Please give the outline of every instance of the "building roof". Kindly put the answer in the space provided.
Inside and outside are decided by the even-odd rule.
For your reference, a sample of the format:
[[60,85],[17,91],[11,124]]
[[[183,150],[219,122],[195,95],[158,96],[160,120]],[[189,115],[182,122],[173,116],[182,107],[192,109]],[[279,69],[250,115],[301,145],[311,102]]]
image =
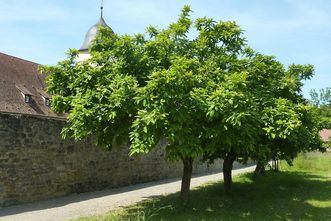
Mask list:
[[101,15],[99,22],[94,25],[90,28],[86,34],[84,41],[79,51],[87,51],[91,46],[93,41],[96,37],[100,26],[108,28],[113,32],[111,28],[107,25],[103,17],[102,12]]
[[320,135],[324,143],[325,142],[329,142],[331,139],[331,130],[329,129],[324,129],[320,131]]
[[[62,117],[51,111],[49,107],[45,103],[45,99],[50,97],[45,91],[45,76],[39,74],[38,69],[39,64],[1,53],[0,54],[0,112],[26,114],[39,115],[49,117]],[[30,103],[25,103],[24,96],[25,95],[31,96],[31,100]]]

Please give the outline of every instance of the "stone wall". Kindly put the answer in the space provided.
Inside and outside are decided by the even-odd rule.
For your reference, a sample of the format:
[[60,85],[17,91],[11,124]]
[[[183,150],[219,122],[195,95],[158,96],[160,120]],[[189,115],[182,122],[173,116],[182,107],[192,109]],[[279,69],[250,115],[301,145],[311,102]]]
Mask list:
[[[94,146],[90,139],[78,143],[68,140],[61,139],[60,132],[65,123],[63,120],[42,118],[33,116],[20,115],[0,113],[0,207],[61,196],[71,193],[78,193],[128,185],[173,177],[180,177],[182,170],[181,162],[175,163],[167,162],[164,158],[164,145],[160,144],[150,154],[133,158],[128,157],[128,147],[119,147],[109,151],[103,150]],[[217,171],[221,169],[220,162],[212,166],[208,166],[197,162],[194,167],[195,172]]]

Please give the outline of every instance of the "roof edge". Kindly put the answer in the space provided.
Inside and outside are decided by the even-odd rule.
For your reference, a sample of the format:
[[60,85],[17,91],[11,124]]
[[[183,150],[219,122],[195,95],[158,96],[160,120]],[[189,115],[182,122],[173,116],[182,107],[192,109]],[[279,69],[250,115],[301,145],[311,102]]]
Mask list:
[[10,58],[17,59],[22,61],[27,62],[40,66],[41,64],[28,60],[15,56],[11,55],[1,52],[0,51],[0,55],[2,55],[6,56]]

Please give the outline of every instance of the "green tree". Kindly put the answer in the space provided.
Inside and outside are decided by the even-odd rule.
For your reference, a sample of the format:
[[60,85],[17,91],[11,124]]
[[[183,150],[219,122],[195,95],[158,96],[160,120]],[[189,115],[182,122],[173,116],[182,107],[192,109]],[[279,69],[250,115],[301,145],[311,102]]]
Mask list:
[[323,88],[318,91],[320,92],[318,92],[314,89],[313,88],[310,92],[311,99],[310,99],[313,105],[318,107],[321,106],[331,106],[331,88],[329,87],[328,87],[324,89]]
[[[267,159],[273,150],[269,143],[277,139],[284,139],[293,135],[292,131],[307,127],[301,123],[304,115],[299,112],[304,109],[301,98],[295,95],[301,88],[300,78],[308,74],[310,66],[292,66],[287,70],[272,57],[259,55],[247,47],[240,27],[231,21],[217,21],[207,18],[199,18],[193,21],[190,17],[191,8],[185,5],[177,21],[163,30],[151,26],[147,28],[147,35],[139,34],[133,36],[113,34],[110,30],[101,28],[90,51],[91,59],[81,62],[76,62],[78,51],[69,50],[68,58],[54,66],[43,66],[42,72],[47,73],[48,91],[53,95],[52,107],[55,111],[68,113],[68,123],[63,132],[63,136],[78,139],[93,135],[98,145],[111,149],[114,143],[130,141],[130,154],[148,153],[162,138],[167,140],[166,155],[169,160],[182,160],[183,170],[181,197],[185,202],[188,198],[193,162],[198,156],[204,156],[208,159],[224,158],[223,170],[226,189],[230,189],[232,181],[231,173],[234,160],[245,162],[250,157],[254,156],[256,160]],[[262,139],[267,140],[262,145],[258,145]],[[300,150],[298,143],[293,143],[295,147]]]
[[321,89],[320,88],[319,93],[314,89],[310,91],[310,95],[311,97],[310,101],[314,107],[314,112],[315,116],[319,119],[319,125],[320,129],[326,128],[330,129],[331,127],[331,88],[327,87],[329,88]]
[[[237,131],[239,126],[236,122],[233,112],[236,100],[230,99],[240,99],[239,91],[241,83],[245,78],[245,73],[236,73],[230,70],[230,66],[234,65],[244,46],[245,39],[241,35],[241,29],[233,22],[214,21],[203,17],[193,21],[189,17],[190,7],[185,7],[177,23],[171,24],[168,29],[160,30],[149,28],[154,31],[146,44],[148,51],[154,53],[146,55],[150,57],[161,55],[156,58],[166,65],[151,74],[145,86],[141,88],[136,99],[138,105],[140,109],[133,125],[131,134],[132,153],[146,152],[153,148],[158,140],[165,136],[168,142],[167,154],[170,159],[183,161],[184,167],[181,194],[182,199],[187,200],[189,191],[193,160],[202,155],[211,145],[207,137],[212,136],[208,129],[208,124],[212,123],[207,116],[212,114],[208,113],[209,109],[215,108],[217,96],[223,96],[226,104],[223,108],[227,111],[229,119],[232,115],[231,123],[236,124]],[[209,103],[204,96],[207,91],[214,94],[216,98],[211,98]],[[195,38],[188,37],[193,28],[196,34]],[[218,83],[223,82],[223,87],[217,89]],[[227,90],[232,91],[223,95],[221,94]]]
[[[158,29],[151,26],[147,28],[147,37],[140,34],[133,36],[126,35],[122,36],[112,34],[108,29],[101,29],[97,38],[90,51],[91,59],[83,62],[76,63],[77,50],[70,50],[68,59],[55,66],[41,68],[43,72],[48,73],[48,91],[53,94],[52,105],[55,111],[69,113],[67,126],[63,131],[64,136],[79,139],[92,135],[96,138],[98,145],[112,147],[114,140],[124,140],[129,133],[131,144],[131,154],[146,153],[152,149],[160,139],[167,138],[167,158],[174,160],[181,160],[184,166],[182,183],[181,196],[185,201],[188,197],[193,160],[204,153],[205,148],[214,146],[207,143],[212,134],[206,130],[213,122],[205,116],[212,118],[214,108],[221,108],[226,111],[229,124],[233,126],[235,132],[241,131],[238,119],[244,117],[246,113],[240,114],[245,108],[244,94],[245,73],[237,73],[231,70],[244,48],[245,40],[241,34],[242,30],[233,22],[216,21],[205,18],[200,18],[193,21],[189,16],[191,10],[187,5],[183,10],[177,22],[172,24],[167,29]],[[207,103],[201,100],[208,92],[210,97]],[[189,37],[193,28],[197,34],[195,38]],[[216,103],[218,99],[225,99],[221,107]],[[239,113],[233,114],[235,105]],[[237,139],[232,134],[230,141]]]
[[319,119],[319,128],[322,129],[331,129],[331,106],[327,105],[322,105],[318,107],[313,107],[315,116]]
[[263,170],[264,165],[271,160],[277,161],[280,160],[285,160],[290,163],[299,152],[314,150],[321,150],[321,143],[318,134],[318,129],[315,118],[313,117],[311,108],[303,97],[301,90],[303,80],[308,80],[314,75],[314,69],[312,65],[290,65],[287,69],[273,57],[256,54],[251,57],[249,70],[258,73],[253,77],[251,87],[255,97],[258,98],[258,109],[261,114],[260,135],[260,139],[259,143],[249,155],[253,159],[257,161],[256,175]]
[[[213,147],[206,152],[206,159],[224,158],[223,170],[225,187],[228,191],[231,187],[231,173],[232,165],[235,160],[245,163],[249,158],[257,161],[257,171],[263,170],[264,165],[272,159],[276,160],[285,159],[290,163],[299,152],[314,149],[320,149],[320,145],[317,128],[306,101],[301,95],[302,80],[308,80],[313,74],[313,67],[310,65],[292,65],[285,69],[283,65],[271,56],[266,56],[255,52],[250,49],[246,49],[244,54],[242,54],[240,59],[233,63],[231,70],[236,73],[241,73],[241,80],[236,82],[241,86],[234,90],[227,88],[218,95],[219,99],[214,101],[214,94],[207,93],[203,100],[205,103],[211,100],[216,102],[206,104],[207,109],[212,122],[212,127],[207,129],[209,133],[213,133],[207,143]],[[233,81],[228,79],[225,83],[221,81],[215,83],[218,90],[222,88],[225,84]],[[226,99],[228,92],[235,96],[230,99]],[[235,104],[229,108],[223,108],[224,104]],[[232,76],[227,72],[226,77]]]

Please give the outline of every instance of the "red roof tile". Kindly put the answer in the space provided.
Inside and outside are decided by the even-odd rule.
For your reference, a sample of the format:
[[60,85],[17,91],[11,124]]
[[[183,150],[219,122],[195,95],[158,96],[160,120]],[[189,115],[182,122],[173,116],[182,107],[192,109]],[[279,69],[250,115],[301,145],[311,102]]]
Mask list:
[[320,135],[323,141],[325,142],[329,142],[331,138],[331,130],[327,129],[324,129],[320,131]]

